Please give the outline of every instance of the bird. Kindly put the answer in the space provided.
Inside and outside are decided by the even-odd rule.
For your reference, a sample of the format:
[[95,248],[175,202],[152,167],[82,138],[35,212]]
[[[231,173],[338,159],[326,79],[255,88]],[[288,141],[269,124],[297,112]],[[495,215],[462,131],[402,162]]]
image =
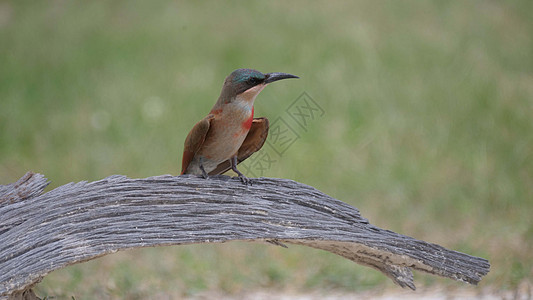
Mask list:
[[244,184],[251,184],[251,180],[238,170],[236,166],[257,151],[261,149],[268,135],[269,125],[268,119],[264,117],[254,118],[254,102],[259,93],[269,84],[280,80],[299,77],[288,73],[274,72],[265,74],[253,69],[237,69],[226,77],[219,98],[207,116],[195,124],[185,139],[182,160],[181,175],[186,174],[199,175],[206,179],[211,175],[223,174],[230,169],[234,171]]

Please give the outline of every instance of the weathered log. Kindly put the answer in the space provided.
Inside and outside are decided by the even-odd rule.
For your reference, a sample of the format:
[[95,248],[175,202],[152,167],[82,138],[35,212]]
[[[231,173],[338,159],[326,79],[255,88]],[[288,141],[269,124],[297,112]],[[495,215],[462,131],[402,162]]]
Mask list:
[[244,186],[239,180],[224,176],[212,177],[208,180],[194,176],[159,176],[142,179],[131,179],[124,176],[115,175],[93,182],[70,183],[43,194],[47,181],[42,175],[29,173],[13,184],[0,186],[0,297],[20,297],[47,274],[55,270],[117,251],[141,247],[202,243],[218,243],[230,241],[267,241],[278,245],[299,244],[332,252],[360,264],[372,267],[384,273],[400,286],[415,289],[411,268],[476,285],[491,267],[486,259],[471,256],[373,226],[356,209],[309,186],[290,180],[266,178],[256,179],[253,185]]

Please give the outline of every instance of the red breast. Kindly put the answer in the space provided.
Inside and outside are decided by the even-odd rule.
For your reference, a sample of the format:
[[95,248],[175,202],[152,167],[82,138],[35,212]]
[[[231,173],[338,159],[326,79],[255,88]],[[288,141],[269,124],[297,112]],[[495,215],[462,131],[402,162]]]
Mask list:
[[246,129],[244,130],[249,131],[251,127],[253,121],[254,111],[254,107],[252,106],[250,117],[245,121],[242,124],[243,129]]

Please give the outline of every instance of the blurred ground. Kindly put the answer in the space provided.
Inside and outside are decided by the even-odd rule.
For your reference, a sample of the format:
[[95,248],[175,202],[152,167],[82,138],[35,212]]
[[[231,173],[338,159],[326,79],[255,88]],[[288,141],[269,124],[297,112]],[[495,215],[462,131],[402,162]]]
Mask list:
[[302,293],[263,291],[250,292],[246,294],[227,296],[218,294],[208,293],[190,298],[193,299],[216,299],[227,300],[240,299],[263,300],[269,299],[290,300],[311,300],[362,299],[391,300],[397,299],[436,300],[454,299],[459,300],[473,299],[471,300],[490,300],[511,299],[522,300],[531,299],[533,296],[531,285],[523,285],[514,291],[497,291],[486,289],[476,291],[468,288],[446,289],[435,287],[427,289],[412,291],[393,289],[381,291],[377,290],[359,293],[355,292],[350,293],[334,291],[317,291],[310,293]]
[[[491,271],[477,288],[416,273],[417,287],[464,287],[476,293],[486,288],[514,293],[524,281],[531,281],[533,270],[533,104],[533,1],[356,1],[337,1],[325,3],[262,1],[237,2],[97,1],[55,1],[42,2],[0,1],[0,183],[12,183],[29,170],[41,173],[52,181],[51,188],[73,181],[96,180],[115,173],[137,178],[179,172],[183,140],[193,124],[209,111],[220,91],[224,77],[237,68],[245,67],[267,72],[279,71],[299,75],[301,79],[277,83],[265,89],[256,101],[255,116],[265,116],[290,131],[290,148],[270,137],[268,146],[254,158],[269,156],[272,162],[261,170],[253,159],[243,169],[249,175],[289,178],[309,184],[360,209],[364,216],[377,226],[491,260]],[[233,244],[145,249],[119,253],[52,273],[37,287],[39,295],[140,299],[159,291],[186,297],[212,291],[233,295],[258,290],[291,290],[297,294],[311,290],[345,293],[396,289],[382,274],[320,251],[298,247],[286,249],[237,243]],[[301,100],[315,105],[315,114],[304,120],[295,117],[294,108],[303,108]]]

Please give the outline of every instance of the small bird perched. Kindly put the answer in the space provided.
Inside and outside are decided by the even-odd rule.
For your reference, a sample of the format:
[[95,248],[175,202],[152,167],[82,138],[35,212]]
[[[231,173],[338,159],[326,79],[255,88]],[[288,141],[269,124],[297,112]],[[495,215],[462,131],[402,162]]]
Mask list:
[[186,137],[183,154],[181,174],[189,174],[202,175],[205,179],[210,175],[222,174],[230,169],[237,173],[242,182],[247,184],[251,181],[237,169],[237,165],[262,147],[268,135],[269,123],[267,118],[254,118],[254,100],[267,84],[284,79],[300,77],[285,73],[270,73],[264,74],[258,71],[250,69],[236,69],[225,79],[220,96],[208,115],[196,124]]

